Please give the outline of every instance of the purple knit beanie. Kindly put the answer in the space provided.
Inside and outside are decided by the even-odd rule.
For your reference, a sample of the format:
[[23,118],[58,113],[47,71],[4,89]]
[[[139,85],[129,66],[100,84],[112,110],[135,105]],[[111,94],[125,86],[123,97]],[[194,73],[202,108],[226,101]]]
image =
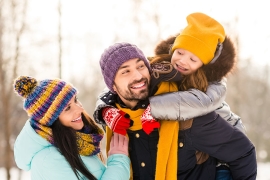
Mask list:
[[141,50],[135,45],[127,43],[117,43],[113,45],[104,50],[103,54],[101,56],[100,61],[100,65],[104,80],[107,86],[110,90],[111,92],[116,93],[113,89],[113,85],[116,74],[120,66],[125,62],[131,59],[138,58],[144,61],[144,62],[146,66],[149,70],[150,73],[151,69],[148,61]]

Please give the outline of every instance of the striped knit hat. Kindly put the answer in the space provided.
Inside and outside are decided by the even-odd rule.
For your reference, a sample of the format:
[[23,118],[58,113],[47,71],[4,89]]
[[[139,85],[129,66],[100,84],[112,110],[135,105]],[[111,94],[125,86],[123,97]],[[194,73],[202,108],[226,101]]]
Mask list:
[[68,103],[77,92],[73,85],[69,84],[62,80],[58,79],[49,79],[43,80],[38,83],[36,79],[31,77],[25,76],[20,76],[15,80],[14,85],[14,89],[21,97],[25,98],[23,106],[27,113],[30,118],[30,122],[32,126],[35,125],[34,129],[36,130],[39,129],[39,126],[43,126],[48,127],[52,125],[59,116],[64,109]]

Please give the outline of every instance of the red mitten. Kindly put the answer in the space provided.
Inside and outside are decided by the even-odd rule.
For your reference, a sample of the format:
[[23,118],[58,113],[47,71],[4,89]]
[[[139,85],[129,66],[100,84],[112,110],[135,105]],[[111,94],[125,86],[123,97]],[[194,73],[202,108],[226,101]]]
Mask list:
[[106,123],[109,128],[114,132],[124,135],[126,135],[127,132],[126,131],[132,124],[131,120],[129,119],[129,115],[126,113],[116,108],[111,108],[112,107],[108,108],[103,108],[102,111],[102,116]]
[[154,128],[158,128],[160,127],[160,123],[153,118],[150,111],[150,105],[148,105],[148,106],[144,112],[141,118],[142,122],[142,127],[146,134],[147,132],[148,136],[154,129]]

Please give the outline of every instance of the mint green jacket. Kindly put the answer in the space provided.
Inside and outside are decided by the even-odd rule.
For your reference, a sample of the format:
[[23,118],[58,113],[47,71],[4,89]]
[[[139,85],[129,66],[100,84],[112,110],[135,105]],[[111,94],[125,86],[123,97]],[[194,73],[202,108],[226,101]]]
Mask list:
[[[35,132],[28,120],[17,138],[14,145],[14,154],[16,163],[19,168],[27,171],[30,170],[31,172],[31,179],[34,180],[76,180],[77,178],[66,159],[61,154],[56,147],[51,144]],[[107,162],[107,166],[104,165],[97,156],[81,156],[82,159],[86,166],[93,175],[99,180],[128,180],[130,176],[130,161],[127,155],[119,154],[115,154],[108,157]],[[81,179],[87,179],[83,175]]]

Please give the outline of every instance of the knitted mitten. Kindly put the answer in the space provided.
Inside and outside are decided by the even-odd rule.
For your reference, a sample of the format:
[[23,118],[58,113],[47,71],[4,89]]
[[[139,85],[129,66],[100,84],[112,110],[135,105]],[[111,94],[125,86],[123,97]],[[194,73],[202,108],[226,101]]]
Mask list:
[[158,128],[160,127],[160,123],[154,119],[152,115],[151,114],[150,109],[150,105],[148,105],[148,106],[144,112],[141,118],[142,123],[142,127],[146,134],[147,132],[148,136],[154,129],[154,128]]
[[126,135],[126,130],[132,125],[133,121],[129,119],[129,115],[126,113],[116,108],[108,107],[102,109],[102,114],[103,118],[105,121],[108,127],[114,132],[124,135]]

